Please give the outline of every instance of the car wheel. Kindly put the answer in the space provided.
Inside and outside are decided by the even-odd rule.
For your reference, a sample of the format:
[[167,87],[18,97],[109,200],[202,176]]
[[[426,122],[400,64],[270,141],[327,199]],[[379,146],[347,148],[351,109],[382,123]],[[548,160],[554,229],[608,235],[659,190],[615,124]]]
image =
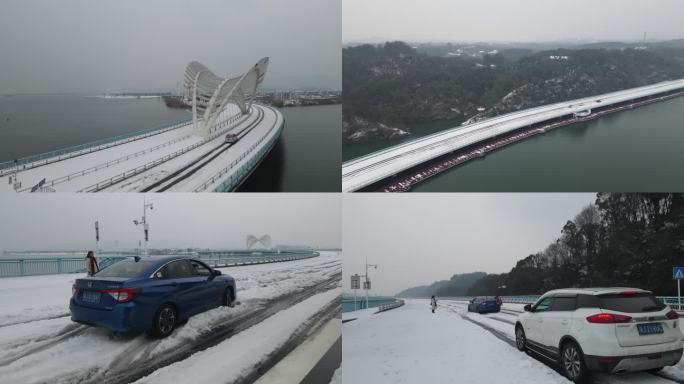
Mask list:
[[524,330],[522,326],[518,325],[515,329],[516,342],[516,346],[518,350],[523,351],[527,350],[526,349],[526,339]]
[[153,328],[149,332],[151,336],[158,338],[162,338],[166,337],[172,333],[177,323],[177,312],[174,306],[169,304],[165,304],[160,307],[157,311],[154,320]]
[[234,307],[235,305],[235,297],[233,291],[230,287],[229,287],[225,289],[223,297],[223,306]]
[[563,345],[561,353],[561,366],[567,378],[577,383],[584,383],[587,381],[589,374],[584,362],[583,353],[577,344],[573,342],[568,342]]

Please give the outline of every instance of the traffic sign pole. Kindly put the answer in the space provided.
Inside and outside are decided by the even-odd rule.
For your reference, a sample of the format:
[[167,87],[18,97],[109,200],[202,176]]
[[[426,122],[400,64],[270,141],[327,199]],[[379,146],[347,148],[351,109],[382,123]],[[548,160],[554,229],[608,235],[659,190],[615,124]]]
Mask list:
[[673,267],[673,279],[677,280],[678,302],[678,310],[682,312],[681,291],[681,280],[684,279],[684,267]]

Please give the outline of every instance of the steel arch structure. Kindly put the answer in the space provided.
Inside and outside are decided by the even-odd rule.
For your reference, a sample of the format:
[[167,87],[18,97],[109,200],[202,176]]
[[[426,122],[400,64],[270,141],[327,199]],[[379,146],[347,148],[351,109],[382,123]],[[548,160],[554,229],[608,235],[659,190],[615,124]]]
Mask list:
[[265,56],[244,74],[233,78],[222,78],[216,75],[205,66],[197,61],[190,62],[186,68],[184,79],[185,96],[192,101],[193,125],[195,134],[206,137],[214,130],[218,118],[228,103],[235,103],[243,114],[248,113],[256,94],[257,87],[264,79],[268,66],[269,58]]
[[264,249],[269,249],[271,245],[271,240],[272,242],[270,235],[266,234],[259,238],[255,237],[257,236],[251,235],[247,236],[246,242],[246,246],[248,250],[251,249],[256,245],[261,245]]

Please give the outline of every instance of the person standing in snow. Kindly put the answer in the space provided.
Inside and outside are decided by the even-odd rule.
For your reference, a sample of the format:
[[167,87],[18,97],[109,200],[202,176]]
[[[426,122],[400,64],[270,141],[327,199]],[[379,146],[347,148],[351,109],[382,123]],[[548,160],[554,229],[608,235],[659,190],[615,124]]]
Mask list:
[[88,276],[92,276],[96,273],[99,272],[99,266],[96,258],[93,251],[88,251],[88,252],[85,258],[87,273]]
[[434,295],[431,298],[431,304],[432,313],[435,313],[435,310],[437,306],[437,301]]

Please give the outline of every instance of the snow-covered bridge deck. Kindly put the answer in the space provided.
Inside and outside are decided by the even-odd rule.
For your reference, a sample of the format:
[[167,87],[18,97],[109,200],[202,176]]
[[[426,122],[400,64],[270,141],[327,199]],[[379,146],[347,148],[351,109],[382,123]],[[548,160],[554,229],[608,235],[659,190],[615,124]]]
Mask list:
[[444,131],[394,146],[347,162],[342,165],[342,190],[346,192],[358,190],[385,179],[403,171],[449,153],[476,143],[535,124],[575,114],[581,114],[596,108],[604,107],[628,101],[675,91],[684,90],[684,79],[681,79],[579,99],[529,109],[500,116]]
[[[303,260],[218,269],[236,278],[238,304],[234,308],[219,307],[194,316],[163,340],[152,340],[144,334],[114,335],[106,329],[81,325],[71,321],[68,308],[72,282],[84,274],[71,274],[0,278],[0,382],[7,383],[144,383],[237,382],[247,377],[257,378],[269,364],[274,364],[274,356],[280,358],[295,345],[303,344],[309,333],[317,330],[339,311],[340,282],[342,265],[340,252],[321,252],[320,256]],[[300,358],[288,364],[304,364]],[[308,356],[320,355],[309,352]]]
[[[29,192],[44,179],[38,191],[98,192],[103,191],[215,191],[232,190],[244,180],[274,145],[281,132],[284,122],[281,113],[270,107],[254,104],[249,114],[241,115],[237,108],[227,108],[222,112],[221,123],[216,132],[205,138],[194,134],[192,122],[166,129],[156,134],[147,133],[128,138],[120,143],[112,143],[47,157],[31,162],[18,161],[18,165],[0,170],[0,191]],[[240,138],[236,143],[225,143],[225,136],[228,132],[237,134]],[[21,183],[21,187],[15,188],[15,182]],[[10,177],[16,180],[8,182]]]
[[[342,326],[343,340],[343,383],[365,382],[384,383],[396,382],[483,383],[571,383],[548,364],[516,349],[515,344],[514,325],[517,314],[522,311],[522,304],[505,304],[502,313],[483,315],[467,312],[467,301],[439,300],[436,314],[431,314],[429,300],[405,300],[405,305],[393,310],[375,314],[373,309],[345,313],[344,318],[357,320],[344,322]],[[684,361],[673,367],[666,367],[659,376],[647,373],[637,373],[618,375],[595,375],[591,382],[612,384],[627,383],[671,383],[684,381]]]

